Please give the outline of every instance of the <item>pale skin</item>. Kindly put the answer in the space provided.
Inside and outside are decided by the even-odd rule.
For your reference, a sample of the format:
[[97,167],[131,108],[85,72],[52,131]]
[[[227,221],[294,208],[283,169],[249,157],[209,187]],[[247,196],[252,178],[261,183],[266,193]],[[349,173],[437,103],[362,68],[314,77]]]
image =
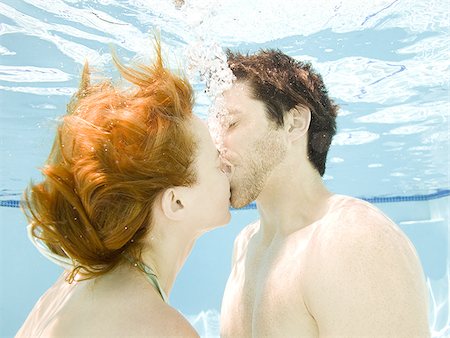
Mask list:
[[231,272],[223,298],[221,313],[221,336],[228,337],[429,337],[427,289],[419,259],[412,244],[396,225],[372,205],[354,198],[333,194],[327,190],[319,174],[306,158],[307,132],[310,122],[310,111],[305,107],[296,107],[286,114],[284,126],[274,132],[274,127],[265,115],[263,103],[252,98],[247,83],[237,82],[224,96],[232,127],[223,131],[224,156],[231,168],[232,205],[239,206],[249,202],[240,188],[246,179],[246,160],[269,131],[280,140],[272,147],[258,147],[265,150],[254,156],[269,161],[284,149],[285,153],[266,175],[261,189],[248,195],[255,195],[260,219],[244,228],[235,241]]
[[[130,263],[126,262],[110,272],[91,280],[74,282],[69,285],[64,279],[64,273],[59,279],[40,299],[16,337],[27,337],[35,335],[36,323],[40,324],[41,337],[198,337],[197,333],[189,323],[176,309],[165,303],[156,289],[149,282],[144,274]],[[221,170],[221,163],[216,149],[205,124],[194,116],[190,121],[198,143],[198,151],[196,160],[197,182],[193,187],[176,187],[170,188],[161,193],[154,205],[154,224],[147,237],[148,245],[144,251],[142,258],[143,262],[154,270],[165,293],[169,295],[177,275],[187,258],[197,238],[206,232],[218,226],[226,224],[230,220],[229,203],[230,194],[228,178]]]

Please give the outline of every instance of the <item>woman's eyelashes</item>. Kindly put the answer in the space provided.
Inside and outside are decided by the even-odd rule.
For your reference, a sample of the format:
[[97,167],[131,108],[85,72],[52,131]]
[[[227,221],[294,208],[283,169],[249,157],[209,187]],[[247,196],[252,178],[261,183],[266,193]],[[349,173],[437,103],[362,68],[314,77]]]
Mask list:
[[220,156],[220,162],[218,168],[222,173],[229,174],[230,172],[230,167]]
[[237,126],[238,122],[237,120],[233,120],[235,121],[230,121],[230,123],[228,125],[228,129],[230,129],[236,126]]
[[219,170],[223,173],[227,174],[228,171],[226,165],[223,163],[221,163],[219,167]]

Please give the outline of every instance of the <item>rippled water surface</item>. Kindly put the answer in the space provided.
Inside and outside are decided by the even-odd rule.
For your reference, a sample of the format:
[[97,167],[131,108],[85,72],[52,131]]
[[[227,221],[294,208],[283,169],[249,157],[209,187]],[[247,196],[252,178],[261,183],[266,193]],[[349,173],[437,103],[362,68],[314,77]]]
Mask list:
[[[1,30],[0,52],[1,56],[0,76],[1,126],[2,135],[0,150],[3,160],[0,187],[4,193],[19,192],[30,178],[30,165],[40,165],[47,152],[56,117],[64,113],[66,102],[75,89],[82,64],[87,60],[99,70],[110,71],[110,52],[113,47],[124,57],[149,58],[151,50],[151,35],[160,29],[165,50],[173,67],[183,67],[187,45],[206,39],[214,40],[223,47],[252,52],[260,48],[278,48],[299,60],[310,60],[323,76],[331,94],[341,106],[338,133],[334,140],[325,178],[331,189],[359,196],[390,195],[426,193],[449,187],[449,8],[447,1],[286,1],[190,1],[178,11],[171,1],[91,1],[3,0],[0,6]],[[206,115],[208,100],[203,94],[200,81],[197,86],[197,114]]]

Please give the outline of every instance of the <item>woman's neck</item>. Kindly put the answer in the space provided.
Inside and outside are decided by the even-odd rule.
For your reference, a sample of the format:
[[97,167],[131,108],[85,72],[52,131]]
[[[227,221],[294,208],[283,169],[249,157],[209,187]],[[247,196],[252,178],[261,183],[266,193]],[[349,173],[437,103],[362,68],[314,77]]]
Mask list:
[[149,244],[142,254],[142,262],[154,271],[161,287],[163,289],[167,296],[169,296],[177,275],[187,259],[195,243],[196,237],[192,236],[192,234],[185,234],[182,236],[178,236],[166,234],[166,235],[157,232],[150,236]]

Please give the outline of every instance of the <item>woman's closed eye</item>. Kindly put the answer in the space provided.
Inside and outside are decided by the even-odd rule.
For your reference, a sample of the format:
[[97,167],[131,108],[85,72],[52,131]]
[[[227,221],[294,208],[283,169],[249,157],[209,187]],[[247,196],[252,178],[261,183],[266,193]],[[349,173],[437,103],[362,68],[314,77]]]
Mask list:
[[236,120],[232,121],[228,124],[228,129],[235,127],[238,123],[238,121]]
[[231,165],[230,167],[229,162],[224,159],[222,155],[219,154],[218,161],[219,159],[219,162],[218,169],[223,172],[223,173],[228,174],[231,172]]
[[229,174],[231,170],[230,171],[230,166],[226,164],[223,162],[221,162],[219,166],[219,169],[222,173]]

